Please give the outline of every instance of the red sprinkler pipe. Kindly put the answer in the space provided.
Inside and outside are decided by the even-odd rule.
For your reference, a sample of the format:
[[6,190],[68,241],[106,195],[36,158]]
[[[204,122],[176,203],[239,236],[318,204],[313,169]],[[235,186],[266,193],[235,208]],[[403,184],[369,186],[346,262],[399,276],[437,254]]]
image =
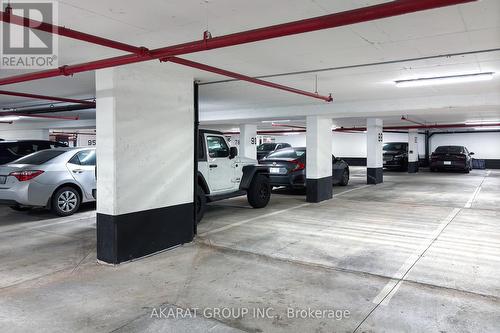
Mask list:
[[281,124],[276,124],[274,123],[273,122],[272,127],[282,127],[293,128],[302,129],[306,129],[306,127],[304,126],[293,125]]
[[402,120],[416,124],[421,125],[426,125],[426,124],[419,122],[411,120],[408,118],[404,116],[402,116],[401,119]]
[[95,107],[95,102],[83,100],[80,100],[64,98],[48,96],[38,95],[25,93],[17,92],[6,91],[0,90],[0,95],[4,95],[28,98],[46,100],[64,102],[79,104],[88,105]]
[[60,116],[44,115],[26,114],[11,112],[0,112],[0,117],[5,116],[16,116],[20,117],[39,118],[49,119],[68,120],[80,120],[79,116]]
[[104,46],[123,51],[140,55],[142,55],[148,51],[144,48],[140,48],[112,40],[88,34],[63,27],[19,16],[13,15],[8,7],[5,12],[0,12],[0,21],[21,26],[28,28],[75,39],[80,40],[99,45]]
[[188,60],[175,57],[165,58],[159,60],[165,62],[167,61],[186,66],[222,75],[268,87],[302,95],[314,98],[323,100],[327,102],[332,102],[333,100],[331,95],[327,96],[323,96],[316,93],[313,93],[271,82],[258,79],[247,76],[233,72],[221,69],[207,65]]
[[[156,59],[164,58],[214,49],[249,43],[281,37],[343,26],[426,10],[477,1],[478,0],[396,0],[390,2],[303,20],[286,23],[212,38],[208,37],[200,40],[152,50],[138,54],[127,55],[99,60],[70,66],[63,66],[57,69],[44,71],[0,79],[0,85],[10,84],[59,76],[67,76],[82,72],[95,70],[129,64]],[[0,11],[0,20],[9,22],[9,14]],[[102,41],[99,45],[113,47],[112,43]],[[79,40],[91,41],[91,37],[80,36]]]

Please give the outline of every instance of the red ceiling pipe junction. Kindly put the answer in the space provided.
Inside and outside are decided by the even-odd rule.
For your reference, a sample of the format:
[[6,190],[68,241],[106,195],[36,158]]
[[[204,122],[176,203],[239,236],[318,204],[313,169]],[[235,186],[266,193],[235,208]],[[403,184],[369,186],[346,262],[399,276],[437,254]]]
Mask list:
[[[214,49],[238,45],[276,38],[343,26],[426,10],[477,1],[477,0],[396,0],[390,2],[303,20],[296,21],[217,37],[210,37],[209,34],[204,34],[205,39],[152,50],[143,49],[137,53],[68,66],[63,66],[57,69],[44,71],[0,79],[0,85],[3,85],[59,76],[67,76],[82,72],[95,70],[156,59],[164,58]],[[77,36],[68,32],[65,36],[95,43],[101,45],[115,48],[117,42],[109,41],[102,38],[98,40],[84,34]],[[0,20],[11,23],[13,15],[0,11]],[[21,23],[15,20],[14,24],[30,24],[23,19]]]
[[333,100],[331,95],[327,96],[323,96],[318,94],[305,91],[275,83],[254,78],[233,72],[203,64],[188,60],[175,57],[171,57],[169,58],[163,58],[159,60],[162,62],[170,62],[206,71],[222,75],[264,86],[281,90],[314,98],[323,100],[327,102],[332,102]]
[[96,103],[92,101],[82,100],[73,99],[57,97],[40,95],[25,93],[8,91],[0,90],[0,95],[4,95],[20,97],[36,99],[63,102],[79,104],[87,105],[95,107]]

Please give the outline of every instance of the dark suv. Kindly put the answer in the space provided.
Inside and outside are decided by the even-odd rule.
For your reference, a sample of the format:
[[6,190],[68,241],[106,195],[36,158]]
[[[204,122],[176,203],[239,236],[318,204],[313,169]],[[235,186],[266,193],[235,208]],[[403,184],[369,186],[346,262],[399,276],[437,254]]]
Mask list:
[[257,160],[261,160],[265,157],[271,153],[276,151],[280,149],[289,148],[291,147],[291,145],[287,143],[263,143],[257,147]]
[[383,167],[389,169],[408,170],[408,142],[392,142],[384,144],[383,149]]
[[58,147],[67,147],[67,145],[62,143],[50,141],[40,140],[17,140],[15,141],[0,141],[0,165],[8,163],[30,154],[41,150],[50,149]]

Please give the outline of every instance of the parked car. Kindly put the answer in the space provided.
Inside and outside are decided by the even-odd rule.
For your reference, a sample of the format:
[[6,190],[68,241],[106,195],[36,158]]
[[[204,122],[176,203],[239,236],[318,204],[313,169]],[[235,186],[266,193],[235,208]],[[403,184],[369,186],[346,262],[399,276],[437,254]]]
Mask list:
[[[291,188],[302,188],[306,187],[306,148],[285,148],[270,154],[259,162],[261,164],[269,166],[270,178],[270,184],[273,186],[285,186]],[[332,174],[333,184],[344,186],[348,185],[350,175],[349,172],[349,167],[347,163],[341,159],[335,158],[332,154]]]
[[236,147],[230,147],[223,133],[209,130],[200,130],[198,140],[198,171],[196,197],[197,222],[201,221],[205,212],[207,202],[211,202],[244,195],[247,195],[248,203],[254,208],[262,208],[268,205],[271,194],[271,188],[269,184],[268,167],[257,164],[257,160],[238,156],[238,152]]
[[268,155],[273,152],[277,150],[291,147],[291,145],[287,143],[263,143],[257,147],[257,160],[261,160]]
[[392,142],[390,143],[385,143],[383,147],[383,167],[389,169],[408,170],[408,142]]
[[55,148],[60,147],[67,147],[66,144],[57,142],[41,140],[26,140],[6,141],[0,140],[0,165],[8,163],[35,152],[42,150]]
[[469,152],[467,148],[463,146],[438,146],[431,156],[430,167],[430,171],[434,172],[438,170],[453,170],[462,171],[468,173],[472,170],[472,157],[474,154],[473,152]]
[[56,214],[60,216],[68,216],[78,211],[81,203],[95,201],[93,192],[96,188],[96,176],[95,172],[96,162],[95,148],[56,148],[52,149],[39,151],[21,158],[6,165],[0,166],[0,204],[7,205],[16,210],[27,210],[33,207],[45,207],[52,210]]

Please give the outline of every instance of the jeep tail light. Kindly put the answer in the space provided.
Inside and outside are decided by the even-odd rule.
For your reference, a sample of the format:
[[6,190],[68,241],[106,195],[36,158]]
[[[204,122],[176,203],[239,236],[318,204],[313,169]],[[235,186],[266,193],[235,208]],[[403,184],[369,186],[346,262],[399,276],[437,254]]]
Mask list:
[[297,159],[298,160],[294,160],[290,162],[296,165],[295,166],[291,171],[291,172],[298,171],[305,169],[305,164],[301,162],[301,161]]
[[44,171],[38,170],[27,170],[25,171],[16,171],[9,174],[9,176],[11,176],[15,177],[21,182],[30,180],[44,173]]

